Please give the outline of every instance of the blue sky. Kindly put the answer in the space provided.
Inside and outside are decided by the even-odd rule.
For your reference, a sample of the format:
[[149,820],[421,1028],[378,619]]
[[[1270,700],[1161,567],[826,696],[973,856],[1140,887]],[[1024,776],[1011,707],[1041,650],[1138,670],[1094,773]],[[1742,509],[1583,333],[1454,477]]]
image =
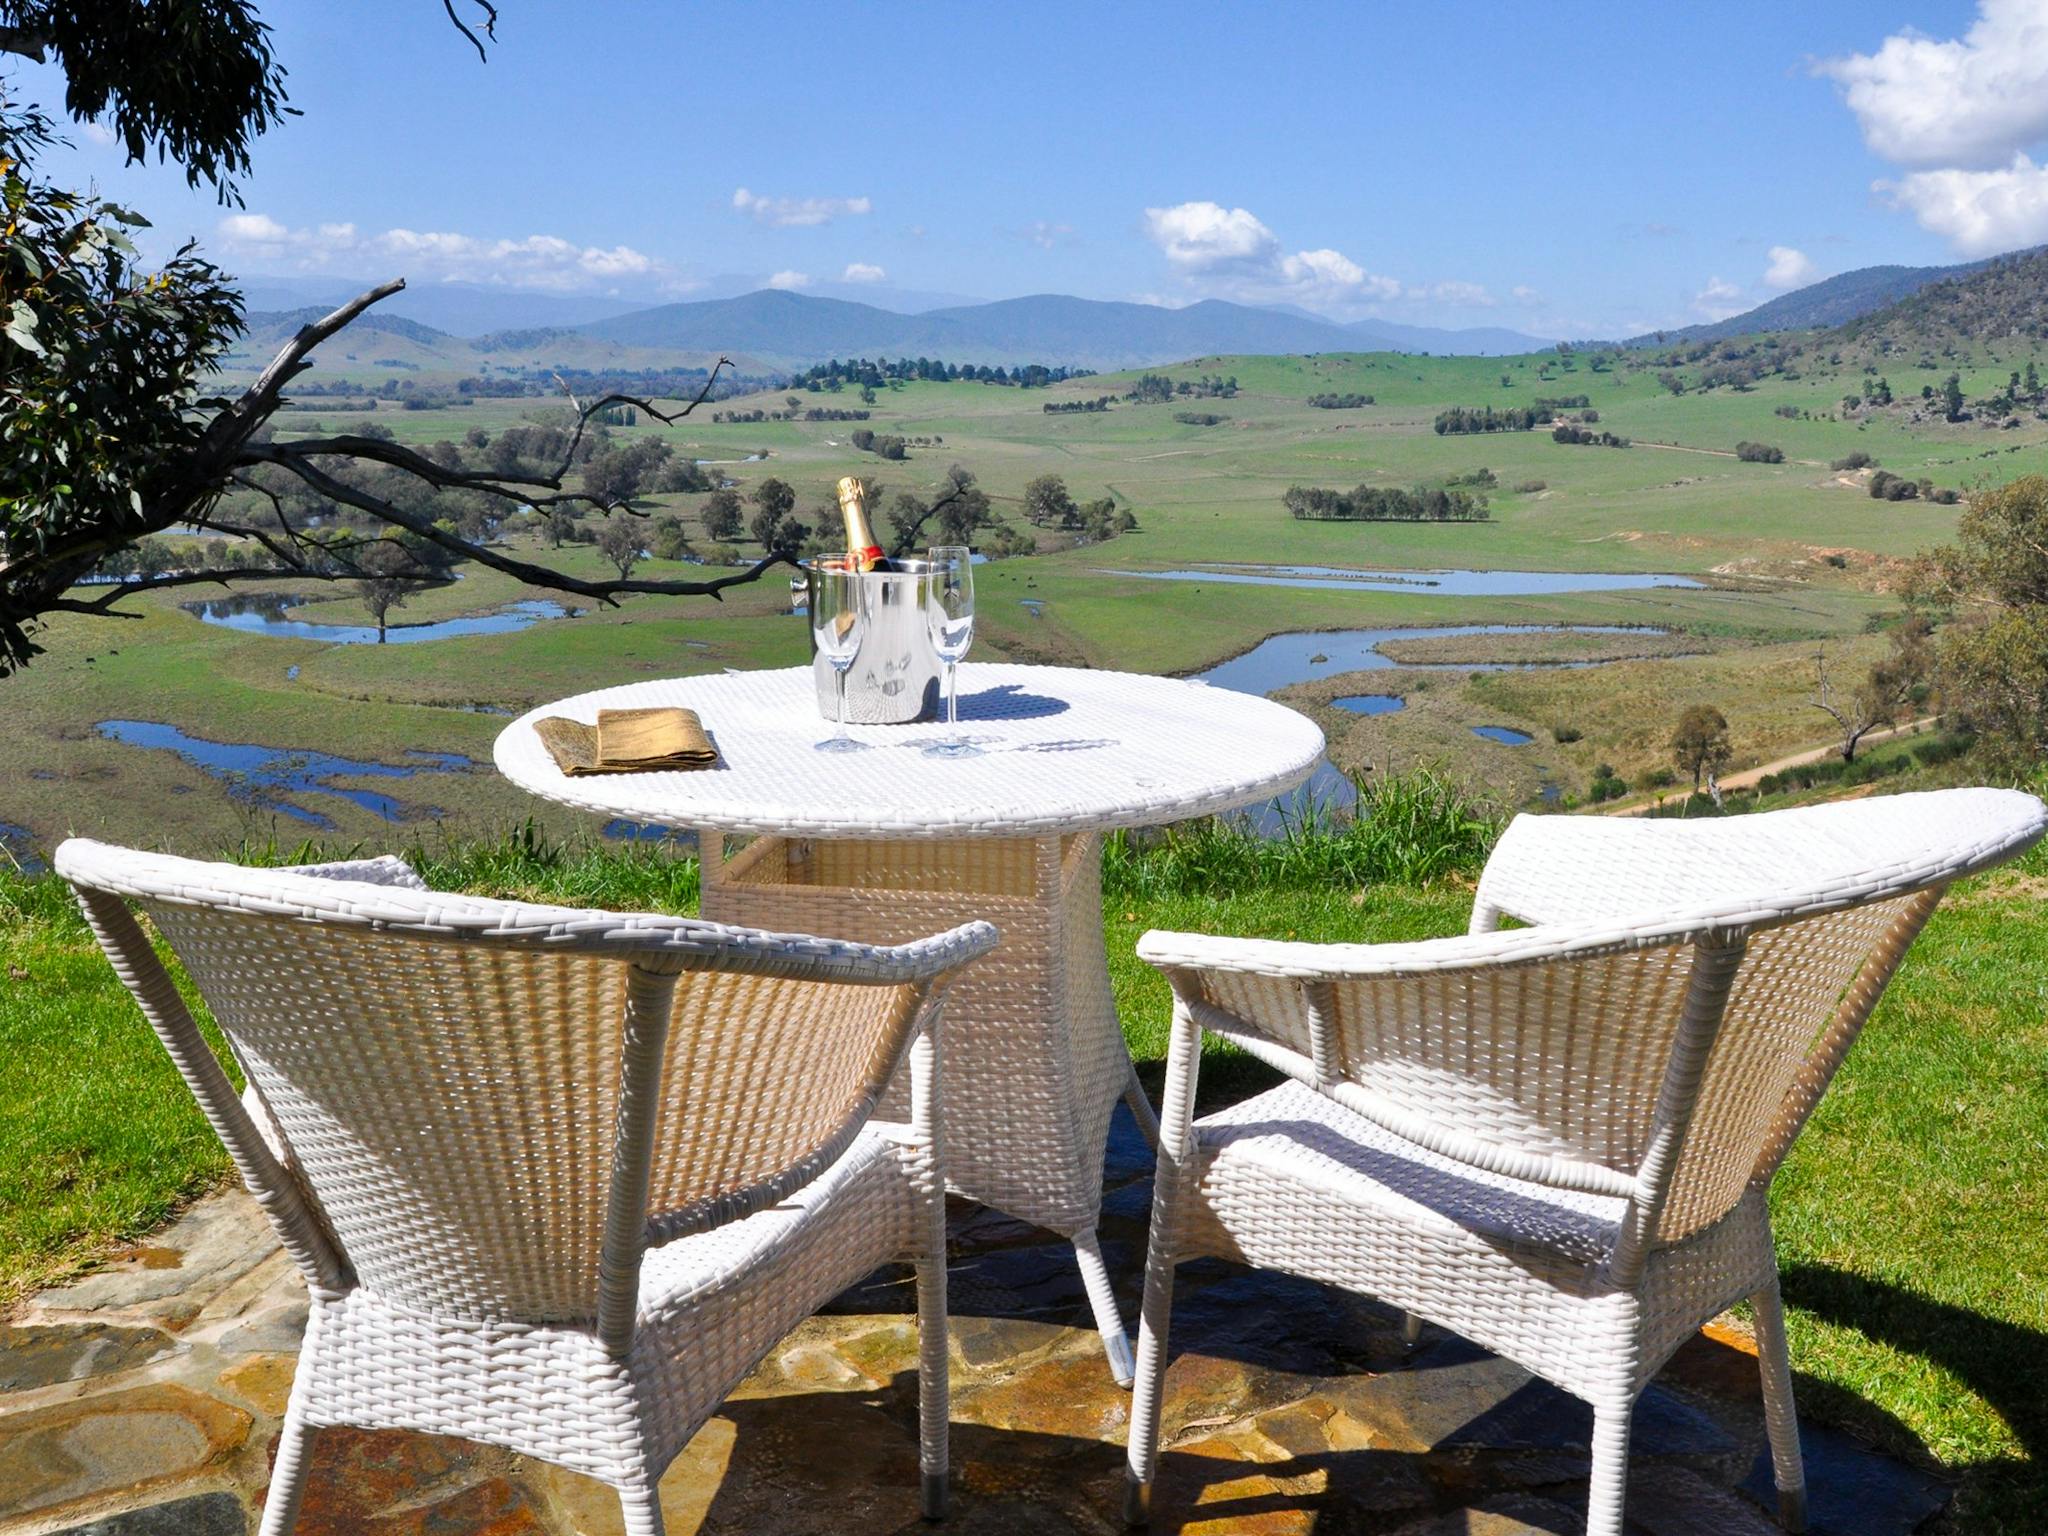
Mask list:
[[[687,298],[720,277],[888,299],[901,290],[996,298],[1042,291],[1177,303],[1212,296],[1430,324],[1514,326],[1549,335],[1615,335],[1733,312],[1824,274],[1882,262],[1935,263],[2048,240],[2048,170],[2032,158],[2048,138],[2048,0],[1509,5],[740,5],[502,0],[498,42],[483,65],[430,0],[265,5],[299,117],[259,141],[242,211],[223,210],[163,167],[134,168],[86,128],[52,168],[137,206],[156,222],[158,250],[189,233],[239,273],[463,279],[561,293]],[[51,77],[23,65],[14,89],[51,101]]]

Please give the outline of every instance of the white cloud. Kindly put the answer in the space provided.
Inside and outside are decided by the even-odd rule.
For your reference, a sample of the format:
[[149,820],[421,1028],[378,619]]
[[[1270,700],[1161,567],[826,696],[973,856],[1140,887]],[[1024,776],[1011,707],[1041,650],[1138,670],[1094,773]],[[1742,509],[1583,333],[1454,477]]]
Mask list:
[[1334,248],[1287,252],[1275,234],[1247,209],[1227,209],[1210,201],[1192,201],[1170,207],[1145,209],[1145,231],[1174,270],[1188,283],[1252,302],[1288,301],[1313,307],[1351,308],[1365,302],[1401,297],[1402,285],[1393,278],[1372,274]]
[[775,228],[814,227],[827,224],[840,217],[865,215],[871,212],[871,200],[865,196],[846,198],[822,197],[798,198],[772,197],[756,194],[741,186],[733,194],[731,207],[762,224]]
[[1838,82],[1870,148],[1885,159],[1908,167],[1992,169],[2006,163],[2013,154],[2048,138],[2048,0],[1979,0],[1977,17],[1961,39],[1938,40],[1909,29],[1887,37],[1874,54],[1856,54],[1819,62],[1815,71]]
[[2001,170],[1942,169],[1912,173],[1896,182],[1878,181],[1873,187],[1896,207],[1912,212],[1922,226],[1947,238],[1955,250],[1965,255],[1982,256],[2048,241],[2048,165],[2037,164],[2022,152]]
[[841,276],[841,282],[860,284],[885,282],[887,275],[885,269],[879,265],[857,262],[847,264]]
[[809,274],[794,270],[783,270],[774,273],[767,280],[767,288],[779,290],[795,290],[811,286],[812,280]]
[[1540,302],[1542,297],[1539,291],[1528,285],[1516,285],[1510,291],[1513,298],[1519,302],[1529,304]]
[[96,121],[86,121],[82,126],[83,135],[90,143],[103,147],[110,147],[118,143],[118,136],[111,127]]
[[1749,306],[1741,289],[1718,276],[1711,276],[1704,287],[1693,298],[1693,309],[1709,320],[1717,321],[1741,312]]
[[617,291],[621,289],[680,291],[690,286],[667,263],[627,246],[582,246],[558,236],[536,234],[517,239],[480,237],[455,232],[415,231],[399,227],[367,235],[351,222],[332,222],[304,228],[292,228],[263,213],[238,213],[224,217],[217,228],[220,244],[235,256],[306,272],[337,272],[360,276],[366,266],[396,266],[408,278],[468,281],[560,293]]
[[1768,253],[1768,263],[1763,279],[1765,286],[1786,291],[1812,283],[1818,275],[1818,268],[1804,252],[1787,246],[1772,246]]

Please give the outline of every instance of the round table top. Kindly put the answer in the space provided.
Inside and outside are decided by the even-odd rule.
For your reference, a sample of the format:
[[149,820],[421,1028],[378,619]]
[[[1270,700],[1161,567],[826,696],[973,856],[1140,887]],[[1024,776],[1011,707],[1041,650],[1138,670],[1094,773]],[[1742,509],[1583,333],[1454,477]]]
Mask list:
[[[921,746],[946,734],[944,723],[848,726],[870,750],[833,754],[814,750],[834,729],[820,714],[808,666],[642,682],[586,693],[531,711],[505,728],[493,747],[497,767],[510,781],[544,798],[597,813],[644,822],[739,833],[901,839],[1054,835],[1169,822],[1252,805],[1303,782],[1324,751],[1321,729],[1298,712],[1268,700],[1183,680],[1073,668],[967,663],[959,666],[960,729],[985,750],[981,756],[952,759],[923,756]],[[560,772],[533,729],[548,714],[594,723],[598,709],[676,705],[696,710],[720,753],[715,767],[685,771],[567,776]]]

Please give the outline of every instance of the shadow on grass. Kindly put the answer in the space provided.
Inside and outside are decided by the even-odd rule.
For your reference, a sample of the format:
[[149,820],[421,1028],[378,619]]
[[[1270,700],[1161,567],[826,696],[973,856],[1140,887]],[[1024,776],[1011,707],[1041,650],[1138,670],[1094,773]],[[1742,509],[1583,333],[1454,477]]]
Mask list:
[[[1954,1470],[1964,1479],[1954,1530],[2030,1532],[2048,1529],[2048,1374],[2048,1334],[1918,1294],[1898,1286],[1830,1266],[1799,1263],[1783,1270],[1781,1284],[1786,1304],[1910,1355],[1930,1360],[1967,1384],[2005,1421],[2022,1445],[2022,1456],[1975,1462]],[[1925,1461],[1930,1455],[1904,1424],[1850,1390],[1801,1374],[1797,1385],[1802,1409],[1869,1434],[1886,1449]]]

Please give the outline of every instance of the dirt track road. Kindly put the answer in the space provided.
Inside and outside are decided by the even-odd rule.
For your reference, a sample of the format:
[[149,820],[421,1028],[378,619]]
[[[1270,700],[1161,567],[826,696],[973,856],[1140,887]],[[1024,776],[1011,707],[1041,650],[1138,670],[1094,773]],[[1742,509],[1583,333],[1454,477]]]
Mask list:
[[[1838,745],[1830,743],[1744,770],[1720,780],[1720,787],[1725,791],[1751,788],[1767,776],[1828,758],[1839,753]],[[1938,717],[1931,716],[1865,734],[1858,749],[1935,724]],[[1621,816],[1640,814],[1655,804],[1654,800],[1634,802],[1608,810],[1604,814]]]

